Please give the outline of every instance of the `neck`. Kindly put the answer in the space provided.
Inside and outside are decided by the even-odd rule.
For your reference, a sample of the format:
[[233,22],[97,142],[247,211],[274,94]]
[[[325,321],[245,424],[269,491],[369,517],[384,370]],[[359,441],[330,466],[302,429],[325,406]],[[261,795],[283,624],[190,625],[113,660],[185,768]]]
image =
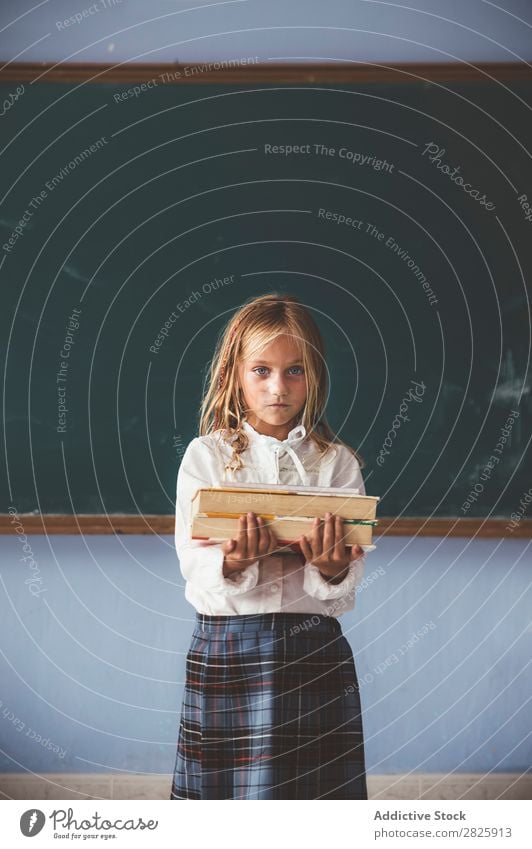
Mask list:
[[285,424],[279,425],[273,425],[262,420],[253,414],[251,413],[246,417],[249,424],[259,433],[277,438],[282,441],[282,440],[286,439],[289,433],[296,425],[299,417],[296,416]]

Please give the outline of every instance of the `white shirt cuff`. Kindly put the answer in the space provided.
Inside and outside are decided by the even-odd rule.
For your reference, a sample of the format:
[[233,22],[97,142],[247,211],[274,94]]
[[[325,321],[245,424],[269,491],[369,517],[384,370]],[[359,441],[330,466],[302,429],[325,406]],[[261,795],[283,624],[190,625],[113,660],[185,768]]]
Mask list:
[[[197,563],[191,574],[187,575],[186,567],[183,571],[185,578],[201,588],[213,593],[218,593],[224,595],[235,595],[247,592],[257,586],[259,575],[259,559],[227,579],[223,574],[223,567],[224,553],[219,545],[207,545],[201,548],[201,563]],[[186,560],[186,551],[182,559]],[[197,549],[193,552],[197,556]]]
[[364,571],[364,554],[358,558],[350,562],[348,568],[348,572],[340,583],[333,584],[326,580],[321,574],[318,567],[309,562],[305,563],[304,570],[303,589],[309,595],[319,600],[326,600],[339,598],[350,594],[354,594],[355,587],[359,584],[362,579]]

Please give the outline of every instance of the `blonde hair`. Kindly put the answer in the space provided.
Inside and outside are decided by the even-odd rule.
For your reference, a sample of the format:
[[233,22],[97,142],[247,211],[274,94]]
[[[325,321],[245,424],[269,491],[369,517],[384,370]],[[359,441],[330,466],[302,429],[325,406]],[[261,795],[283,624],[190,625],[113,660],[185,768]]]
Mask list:
[[226,437],[234,437],[232,458],[225,468],[236,470],[243,467],[241,455],[249,445],[249,439],[243,427],[245,405],[237,367],[242,357],[249,358],[265,347],[281,334],[288,334],[299,343],[306,379],[307,397],[298,421],[303,424],[309,437],[317,446],[321,454],[325,454],[331,444],[344,444],[357,459],[362,469],[364,465],[362,457],[350,446],[335,437],[325,417],[324,411],[327,394],[327,375],[324,343],[317,325],[306,307],[290,295],[271,293],[248,300],[233,316],[219,337],[211,364],[207,390],[201,405],[199,431],[201,436],[223,430]]

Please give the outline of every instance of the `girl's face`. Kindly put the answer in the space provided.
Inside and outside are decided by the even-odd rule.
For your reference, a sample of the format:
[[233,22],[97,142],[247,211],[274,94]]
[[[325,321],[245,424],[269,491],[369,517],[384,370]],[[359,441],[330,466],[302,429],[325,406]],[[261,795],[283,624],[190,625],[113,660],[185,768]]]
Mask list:
[[304,406],[307,394],[306,381],[303,362],[299,345],[290,335],[282,334],[252,357],[241,362],[239,369],[239,378],[244,398],[245,408],[244,413],[248,421],[258,432],[273,436],[282,440],[296,424],[298,415]]

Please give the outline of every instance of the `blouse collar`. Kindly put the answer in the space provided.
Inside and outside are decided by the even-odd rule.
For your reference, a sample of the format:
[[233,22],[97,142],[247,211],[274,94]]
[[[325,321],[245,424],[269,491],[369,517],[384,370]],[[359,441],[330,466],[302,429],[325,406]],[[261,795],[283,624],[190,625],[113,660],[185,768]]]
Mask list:
[[307,434],[304,425],[300,423],[290,431],[284,440],[280,440],[272,436],[260,433],[253,428],[245,418],[243,421],[243,428],[250,440],[261,445],[268,446],[288,446],[292,447],[300,444],[305,439]]

